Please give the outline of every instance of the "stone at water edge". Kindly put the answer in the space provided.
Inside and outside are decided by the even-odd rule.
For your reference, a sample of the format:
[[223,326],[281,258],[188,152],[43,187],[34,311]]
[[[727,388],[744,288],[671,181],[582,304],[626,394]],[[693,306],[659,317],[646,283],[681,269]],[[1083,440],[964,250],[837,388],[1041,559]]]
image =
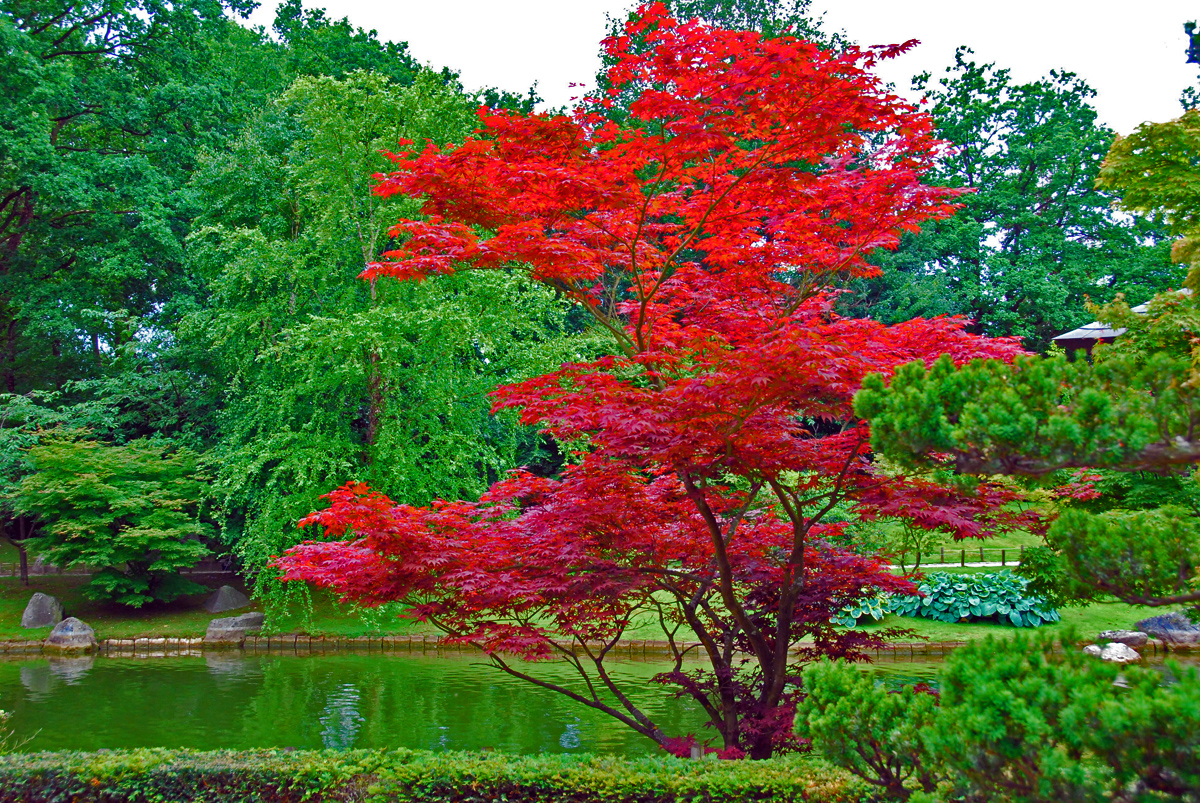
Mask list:
[[96,648],[96,641],[93,629],[75,617],[68,617],[54,627],[44,645],[44,650],[57,651],[87,651]]
[[204,609],[211,613],[218,613],[248,607],[250,602],[246,595],[229,585],[223,585],[211,594],[204,604]]
[[1135,624],[1138,630],[1146,633],[1150,636],[1171,644],[1194,644],[1200,641],[1200,626],[1190,620],[1188,616],[1181,612],[1174,612],[1143,619]]
[[35,592],[26,607],[21,620],[21,628],[38,628],[56,625],[63,620],[63,605],[54,597],[41,592]]
[[250,612],[239,616],[215,619],[209,623],[204,639],[204,643],[215,644],[240,644],[245,638],[249,631],[260,629],[264,622],[264,614],[260,612]]
[[1107,630],[1099,633],[1096,640],[1100,642],[1120,643],[1133,648],[1143,647],[1148,642],[1148,635],[1142,631],[1124,630]]
[[1089,645],[1083,648],[1083,652],[1088,655],[1101,658],[1102,660],[1120,663],[1129,663],[1142,660],[1140,654],[1128,646],[1118,642],[1114,642],[1101,647],[1097,645]]

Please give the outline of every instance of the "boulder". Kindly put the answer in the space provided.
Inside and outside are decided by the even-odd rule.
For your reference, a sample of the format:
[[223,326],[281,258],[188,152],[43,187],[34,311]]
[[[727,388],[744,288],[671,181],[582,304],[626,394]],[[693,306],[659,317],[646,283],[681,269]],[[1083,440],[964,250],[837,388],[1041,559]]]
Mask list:
[[68,617],[56,625],[45,642],[44,650],[65,652],[90,651],[96,647],[96,641],[93,629],[75,617]]
[[22,628],[38,628],[56,625],[63,620],[63,607],[57,599],[41,592],[34,592],[22,615],[21,624]]
[[1174,612],[1149,618],[1135,623],[1138,630],[1146,633],[1150,636],[1171,644],[1194,644],[1200,641],[1200,627],[1181,612]]
[[1129,663],[1141,660],[1141,656],[1134,650],[1125,644],[1117,642],[1113,642],[1103,646],[1091,645],[1084,647],[1084,653],[1108,661],[1119,663]]
[[1148,642],[1148,636],[1145,632],[1129,630],[1107,630],[1099,633],[1097,637],[1098,642],[1120,643],[1133,648],[1143,647]]
[[264,623],[264,614],[257,612],[250,612],[239,616],[215,619],[211,621],[206,631],[204,639],[204,644],[217,644],[233,646],[242,644],[248,632],[258,630]]
[[223,585],[211,594],[204,604],[205,610],[211,613],[218,613],[248,607],[250,602],[246,595],[229,585]]
[[44,575],[53,574],[58,572],[58,567],[46,560],[45,556],[37,556],[29,570],[31,575]]

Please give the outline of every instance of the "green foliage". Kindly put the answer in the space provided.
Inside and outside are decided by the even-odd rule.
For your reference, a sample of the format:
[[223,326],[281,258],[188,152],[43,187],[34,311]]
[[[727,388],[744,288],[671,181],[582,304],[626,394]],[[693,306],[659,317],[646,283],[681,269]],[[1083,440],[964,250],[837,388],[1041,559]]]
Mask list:
[[[302,538],[294,523],[320,504],[319,496],[351,478],[368,482],[400,501],[422,504],[438,497],[475,497],[511,466],[538,456],[538,436],[508,416],[490,417],[488,393],[503,381],[515,381],[579,356],[586,344],[568,335],[565,311],[553,295],[514,274],[462,274],[429,284],[363,282],[357,275],[390,244],[386,223],[413,200],[373,196],[371,175],[390,165],[382,153],[403,138],[449,146],[468,135],[475,123],[476,100],[425,71],[404,87],[375,72],[354,71],[341,78],[298,78],[225,152],[208,155],[194,182],[207,210],[189,241],[189,263],[210,290],[208,298],[187,315],[180,328],[180,341],[206,358],[206,370],[222,390],[224,406],[217,418],[212,496],[231,521],[228,536],[251,574]],[[268,571],[257,576],[258,593],[282,600],[285,594]]]
[[865,283],[851,304],[869,316],[889,323],[942,314],[968,315],[984,335],[1020,335],[1034,351],[1045,348],[1050,338],[1090,320],[1084,304],[1088,298],[1109,301],[1121,290],[1137,303],[1181,281],[1181,272],[1168,259],[1165,230],[1149,221],[1115,214],[1112,194],[1093,185],[1114,133],[1098,123],[1092,102],[1095,92],[1073,73],[1056,72],[1025,85],[1014,82],[1008,70],[972,61],[970,50],[960,49],[942,78],[934,80],[927,74],[914,79],[914,89],[928,96],[940,137],[954,145],[931,182],[973,190],[958,200],[963,206],[953,217],[924,226],[920,233],[906,237],[897,251],[881,253],[882,277]]
[[85,593],[93,599],[103,599],[137,607],[153,600],[169,600],[205,589],[177,575],[177,569],[193,565],[210,551],[201,539],[212,537],[212,527],[199,520],[199,505],[205,489],[197,469],[198,455],[184,448],[171,449],[168,444],[140,441],[113,447],[75,437],[50,437],[29,449],[33,472],[21,481],[12,500],[18,513],[36,517],[42,529],[36,550],[61,566],[80,565],[103,568],[93,574]]
[[1092,598],[1093,592],[1089,589],[1071,587],[1067,581],[1068,562],[1062,554],[1044,545],[1027,548],[1023,551],[1021,561],[1014,573],[1027,580],[1026,591],[1045,599],[1047,604],[1055,608],[1060,608],[1083,605]]
[[1038,627],[1044,622],[1056,622],[1061,617],[1043,598],[1027,594],[1027,580],[1007,570],[993,573],[959,574],[940,572],[930,573],[918,587],[919,595],[892,595],[890,610],[900,615],[921,617],[946,622],[992,620],[1017,627]]
[[518,756],[419,751],[211,752],[135,750],[100,753],[9,754],[0,758],[0,803],[132,801],[277,801],[330,800],[417,803],[499,800],[514,803],[547,803],[566,800],[582,803],[659,803],[761,801],[765,803],[853,803],[869,799],[866,790],[838,770],[811,758],[789,758],[755,762],[691,761],[667,757],[620,759],[562,755]]
[[1177,682],[1164,684],[1158,671],[1132,666],[1119,668],[1125,682],[1117,686],[1118,667],[1083,656],[1073,643],[1018,638],[1008,644],[988,641],[968,645],[951,656],[940,677],[941,707],[937,723],[926,731],[926,748],[942,761],[957,793],[972,801],[1145,801],[1189,799],[1200,791],[1200,679],[1193,668],[1171,667]]
[[1064,578],[1073,596],[1084,598],[1108,593],[1130,604],[1166,604],[1172,594],[1190,596],[1200,560],[1200,522],[1193,511],[1174,506],[1142,511],[1110,511],[1100,514],[1070,509],[1063,511],[1047,532],[1046,539],[1050,548],[1070,558],[1063,561]]
[[1077,467],[1152,468],[1185,458],[1173,436],[1189,432],[1190,416],[1200,403],[1198,392],[1178,380],[1190,372],[1190,356],[1164,351],[1129,356],[1113,349],[1100,348],[1095,363],[1054,358],[1018,358],[1011,366],[999,361],[977,361],[958,367],[946,356],[930,367],[915,362],[899,368],[888,386],[879,376],[868,376],[855,399],[855,412],[872,420],[872,444],[877,450],[904,466],[925,466],[931,453],[949,453],[960,473],[1044,475],[1061,468]]
[[891,603],[890,595],[882,593],[872,597],[858,600],[843,607],[836,612],[831,621],[844,627],[854,627],[861,617],[870,616],[873,621],[881,621],[889,611]]
[[805,669],[804,677],[804,698],[798,707],[796,716],[798,736],[811,740],[813,750],[831,763],[880,788],[883,795],[890,800],[908,800],[915,784],[926,792],[934,791],[938,780],[931,771],[937,764],[926,759],[921,732],[931,726],[937,713],[937,698],[932,694],[909,687],[891,691],[862,669],[840,663],[817,663]]
[[[987,639],[955,650],[939,675],[940,705],[934,706],[933,697],[910,689],[891,694],[851,667],[827,666],[810,668],[804,683],[811,696],[802,703],[798,719],[800,732],[812,736],[814,749],[831,762],[884,789],[889,799],[978,803],[1058,803],[1066,801],[1123,803],[1192,800],[1200,793],[1200,677],[1194,668],[1168,664],[1169,678],[1151,668],[1112,665],[1083,655],[1070,637],[1062,641],[1018,635],[1010,641]],[[924,789],[915,791],[914,778]]]
[[956,368],[947,357],[930,367],[915,363],[900,368],[887,386],[881,377],[868,377],[856,399],[856,411],[872,421],[873,446],[906,467],[942,463],[948,455],[956,471],[966,474],[1019,474],[1061,483],[1064,468],[1097,468],[1102,470],[1073,479],[1058,495],[1057,507],[1065,511],[1046,535],[1050,553],[1033,553],[1022,573],[1036,581],[1038,590],[1060,601],[1072,598],[1083,601],[1109,594],[1132,604],[1159,605],[1200,599],[1192,585],[1200,546],[1200,487],[1191,465],[1200,457],[1200,444],[1193,439],[1193,421],[1200,412],[1200,384],[1197,380],[1192,332],[1200,331],[1200,313],[1193,295],[1167,292],[1151,301],[1145,314],[1135,314],[1120,300],[1099,311],[1105,322],[1128,329],[1113,345],[1095,347],[1091,363],[1062,357],[1017,359],[1013,364],[979,361]]
[[1195,262],[1200,246],[1200,178],[1196,176],[1195,166],[1200,154],[1200,110],[1191,109],[1177,119],[1162,123],[1145,122],[1127,137],[1116,137],[1096,180],[1098,186],[1120,193],[1120,206],[1128,211],[1149,215],[1169,228],[1170,233],[1181,238],[1172,246],[1172,257],[1181,262]]

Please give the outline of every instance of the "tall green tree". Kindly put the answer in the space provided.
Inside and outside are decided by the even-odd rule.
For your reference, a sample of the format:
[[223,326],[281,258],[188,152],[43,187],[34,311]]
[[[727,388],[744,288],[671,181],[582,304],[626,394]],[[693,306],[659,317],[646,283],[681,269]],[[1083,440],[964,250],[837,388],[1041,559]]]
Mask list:
[[14,392],[56,387],[66,380],[99,376],[130,333],[113,318],[144,317],[160,326],[171,317],[174,298],[191,290],[183,271],[182,240],[193,212],[188,194],[181,192],[201,148],[219,146],[271,89],[246,83],[261,72],[253,65],[260,37],[235,25],[229,15],[249,11],[245,3],[190,0],[174,3],[115,2],[79,4],[56,0],[0,3],[0,114],[6,122],[0,129],[0,390]]
[[863,284],[851,302],[858,311],[889,323],[946,313],[971,317],[976,332],[1020,336],[1033,350],[1045,349],[1051,337],[1091,320],[1084,301],[1109,302],[1120,291],[1135,305],[1167,287],[1178,286],[1183,276],[1170,262],[1165,229],[1148,220],[1113,211],[1114,193],[1093,186],[1115,135],[1097,121],[1092,89],[1074,74],[1059,71],[1032,83],[1016,83],[1006,69],[973,61],[969,50],[960,48],[945,76],[935,81],[928,73],[914,79],[914,88],[926,93],[940,136],[950,144],[934,181],[971,191],[959,199],[962,209],[951,218],[926,225],[920,233],[906,236],[897,252],[881,256],[882,277]]
[[498,384],[579,356],[555,295],[513,275],[464,275],[446,283],[379,286],[356,277],[391,244],[387,222],[415,201],[373,196],[371,176],[390,164],[381,153],[406,139],[452,147],[474,128],[478,101],[427,71],[405,87],[379,73],[356,71],[343,78],[301,77],[225,152],[211,153],[194,182],[207,210],[188,244],[191,263],[210,291],[205,304],[186,319],[181,339],[207,358],[224,396],[214,453],[216,499],[232,523],[228,535],[252,572],[301,537],[294,522],[318,503],[318,497],[349,476],[372,482],[405,501],[424,502],[439,496],[476,496],[509,467],[538,457],[538,438],[509,419],[491,419],[487,393]]

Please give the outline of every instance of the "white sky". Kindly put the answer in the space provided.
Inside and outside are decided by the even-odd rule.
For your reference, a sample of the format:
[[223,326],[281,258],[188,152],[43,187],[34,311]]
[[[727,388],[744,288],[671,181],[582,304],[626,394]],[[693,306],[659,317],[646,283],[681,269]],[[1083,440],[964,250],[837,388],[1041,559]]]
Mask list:
[[[952,62],[955,46],[966,45],[975,49],[976,60],[1010,68],[1017,81],[1033,80],[1056,68],[1076,72],[1098,92],[1095,101],[1101,121],[1126,134],[1143,121],[1160,121],[1179,116],[1178,96],[1183,87],[1197,82],[1198,66],[1185,64],[1183,22],[1200,18],[1200,0],[1004,0],[990,3],[968,0],[813,0],[811,12],[824,13],[827,30],[844,30],[851,39],[865,45],[921,39],[922,46],[879,71],[905,91],[911,75],[927,70],[937,75]],[[623,17],[634,0],[466,0],[373,2],[366,0],[305,0],[305,7],[324,7],[333,18],[348,17],[355,26],[377,30],[382,40],[408,41],[410,52],[421,62],[458,69],[468,90],[490,85],[522,93],[535,81],[550,106],[563,105],[580,92],[571,83],[591,85],[599,65],[598,42],[606,34],[606,14]],[[266,0],[250,21],[269,27],[274,15],[274,0]]]

